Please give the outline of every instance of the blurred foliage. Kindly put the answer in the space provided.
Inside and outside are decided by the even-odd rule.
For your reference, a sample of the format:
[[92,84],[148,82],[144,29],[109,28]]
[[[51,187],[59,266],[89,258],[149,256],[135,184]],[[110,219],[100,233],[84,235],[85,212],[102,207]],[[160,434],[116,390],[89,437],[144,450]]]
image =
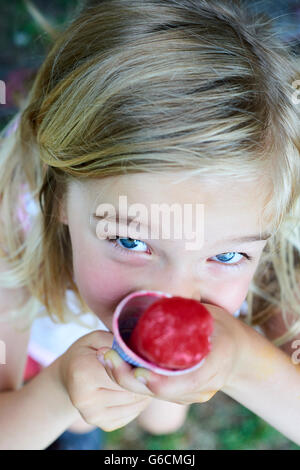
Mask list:
[[106,434],[105,439],[105,449],[114,450],[138,449],[155,450],[270,450],[300,450],[300,448],[256,415],[221,392],[218,392],[209,402],[191,405],[184,425],[176,432],[165,435],[152,435],[140,428],[135,420],[123,428]]

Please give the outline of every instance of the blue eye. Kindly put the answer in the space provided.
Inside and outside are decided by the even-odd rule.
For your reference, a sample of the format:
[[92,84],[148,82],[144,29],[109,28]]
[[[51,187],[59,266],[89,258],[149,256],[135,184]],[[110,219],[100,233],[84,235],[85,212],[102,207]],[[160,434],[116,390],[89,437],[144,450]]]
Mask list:
[[[115,249],[121,250],[121,253],[125,255],[133,255],[138,252],[145,254],[151,254],[151,250],[146,243],[140,240],[132,239],[133,238],[115,236],[111,238],[107,238],[107,241],[113,245]],[[229,252],[227,253],[223,253],[215,256],[219,262],[222,267],[235,268],[241,267],[244,261],[251,261],[253,258],[245,253]],[[237,262],[236,255],[239,255],[240,257]],[[234,260],[234,262],[230,261]]]
[[[223,253],[219,255],[216,255],[216,259],[217,258],[222,262],[226,262],[226,264],[232,264],[228,262],[235,258],[235,254],[237,254],[241,256],[240,260],[242,257],[243,256],[239,254],[241,253],[232,252],[228,252],[230,253]],[[221,257],[221,261],[220,259]],[[238,259],[237,261],[239,261]]]
[[118,238],[117,242],[122,248],[131,249],[139,247],[138,248],[138,249],[134,251],[143,251],[143,247],[139,246],[139,244],[142,244],[147,247],[146,243],[139,240],[135,240],[130,238]]
[[[250,261],[253,258],[251,257],[245,253],[229,252],[227,253],[223,253],[215,256],[214,258],[217,258],[222,264],[227,265],[236,266],[240,265],[243,261],[240,261],[244,258],[245,258]],[[236,254],[240,256],[237,261],[236,259]],[[230,261],[234,260],[234,262]]]
[[[123,253],[128,254],[139,252],[150,254],[151,252],[148,247],[148,245],[144,242],[140,240],[135,240],[131,238],[122,238],[117,236],[113,239],[108,238],[107,240],[115,246],[115,248],[122,250]],[[134,248],[138,248],[135,251]]]

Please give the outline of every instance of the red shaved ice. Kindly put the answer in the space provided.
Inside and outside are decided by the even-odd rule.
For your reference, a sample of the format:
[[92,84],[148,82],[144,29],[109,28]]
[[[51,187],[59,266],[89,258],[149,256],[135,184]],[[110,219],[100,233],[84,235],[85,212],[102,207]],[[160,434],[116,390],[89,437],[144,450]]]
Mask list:
[[147,308],[140,317],[131,334],[128,345],[136,353],[145,359],[161,367],[169,369],[184,369],[192,367],[201,361],[209,352],[211,348],[210,337],[213,330],[213,319],[210,313],[203,304],[195,300],[177,296],[166,298],[162,298],[156,301]]

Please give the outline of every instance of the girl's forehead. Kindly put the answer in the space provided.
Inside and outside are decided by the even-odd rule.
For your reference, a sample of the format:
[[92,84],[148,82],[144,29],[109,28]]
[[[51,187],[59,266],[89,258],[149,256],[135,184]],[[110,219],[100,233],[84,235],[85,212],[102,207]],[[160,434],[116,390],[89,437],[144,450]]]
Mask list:
[[[159,250],[171,253],[171,249],[190,251],[189,257],[193,260],[195,250],[203,256],[208,253],[236,251],[238,246],[245,247],[245,243],[252,243],[253,249],[261,248],[262,233],[270,231],[259,215],[256,193],[249,195],[249,189],[242,185],[235,189],[234,198],[223,196],[233,190],[229,185],[227,193],[225,186],[218,184],[223,193],[218,193],[216,186],[210,193],[213,203],[207,196],[202,186],[196,180],[183,182],[168,186],[171,178],[164,177],[157,181],[150,175],[126,175],[126,176],[89,181],[85,180],[83,184],[74,184],[74,192],[69,199],[67,216],[71,234],[75,240],[77,236],[80,243],[84,244],[86,239],[84,234],[88,233],[103,240],[107,235],[140,240],[155,240]],[[204,204],[204,211],[195,210],[195,205],[190,211],[181,205],[179,211],[171,212],[171,206],[175,203],[187,203]],[[127,204],[120,202],[122,196],[127,198]],[[159,204],[165,204],[165,210],[160,211]],[[258,244],[254,244],[252,238],[256,238]],[[179,196],[176,188],[181,188]],[[213,202],[217,197],[217,203]],[[189,196],[192,191],[193,197]]]
[[80,213],[103,214],[107,211],[125,218],[134,214],[141,214],[141,220],[149,220],[149,215],[153,213],[163,213],[160,208],[171,214],[175,204],[184,218],[191,213],[194,221],[196,213],[199,218],[203,217],[206,229],[211,233],[219,232],[222,228],[224,232],[246,235],[262,231],[272,231],[269,222],[264,218],[263,211],[266,201],[266,185],[260,182],[224,181],[193,176],[183,181],[178,182],[181,176],[177,173],[172,175],[133,174],[99,179],[84,180],[75,185],[71,193],[70,204],[71,213],[80,206]]
[[117,202],[120,196],[126,197],[130,202],[148,204],[155,203],[201,203],[212,207],[221,209],[227,207],[243,207],[261,209],[266,202],[269,194],[268,184],[259,180],[253,181],[232,180],[209,178],[201,176],[193,176],[182,178],[182,174],[177,172],[170,174],[135,174],[116,176],[99,179],[93,179],[84,182],[81,188],[87,196],[90,202]]

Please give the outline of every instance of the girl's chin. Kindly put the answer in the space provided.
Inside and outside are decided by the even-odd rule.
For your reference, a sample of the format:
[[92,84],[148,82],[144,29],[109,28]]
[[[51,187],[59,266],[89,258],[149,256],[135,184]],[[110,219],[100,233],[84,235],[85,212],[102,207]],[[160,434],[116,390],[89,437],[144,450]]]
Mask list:
[[[98,318],[105,326],[109,331],[110,332],[112,333],[112,318],[107,319],[103,318],[103,315],[95,313],[94,313]],[[110,317],[112,316],[111,314]]]

